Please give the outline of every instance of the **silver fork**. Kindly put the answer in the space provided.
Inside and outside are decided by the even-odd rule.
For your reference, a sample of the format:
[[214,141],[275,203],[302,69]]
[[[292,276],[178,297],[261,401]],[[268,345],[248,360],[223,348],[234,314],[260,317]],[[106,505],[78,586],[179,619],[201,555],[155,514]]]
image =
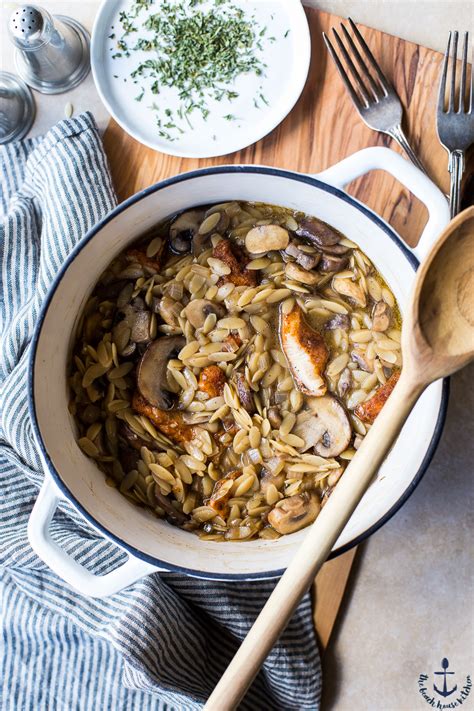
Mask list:
[[[474,141],[474,106],[473,69],[471,65],[471,78],[466,88],[468,45],[468,32],[464,32],[464,39],[462,55],[461,76],[459,87],[458,110],[455,109],[456,85],[456,68],[458,37],[458,31],[450,32],[442,70],[439,92],[437,115],[437,126],[438,136],[440,141],[449,154],[448,169],[450,173],[450,205],[451,217],[455,216],[460,210],[460,198],[461,182],[464,169],[464,158],[465,152]],[[445,98],[450,50],[453,39],[449,93],[447,109],[445,111]],[[466,111],[466,102],[468,106]]]
[[[366,43],[352,19],[347,19],[364,56],[365,62],[345,25],[341,23],[341,27],[349,52],[336,30],[332,28],[337,44],[353,79],[353,84],[346,72],[333,45],[327,35],[323,31],[323,37],[328,50],[359,114],[363,120],[370,128],[387,134],[396,140],[414,164],[426,173],[425,168],[411,147],[401,126],[403,114],[403,108],[399,98],[390,82],[383,73]],[[360,72],[356,67],[352,59],[351,54],[355,59],[359,67]],[[370,67],[377,79],[369,72]]]

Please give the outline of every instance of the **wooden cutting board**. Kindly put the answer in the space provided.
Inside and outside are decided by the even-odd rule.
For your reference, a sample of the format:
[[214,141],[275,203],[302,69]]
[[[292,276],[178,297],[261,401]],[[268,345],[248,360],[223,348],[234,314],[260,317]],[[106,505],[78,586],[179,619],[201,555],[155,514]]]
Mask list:
[[[388,137],[369,130],[358,117],[324,46],[321,33],[339,24],[341,18],[312,9],[306,9],[312,36],[312,60],[307,83],[300,99],[288,117],[270,134],[256,144],[238,153],[208,160],[184,159],[161,154],[143,146],[130,137],[112,119],[105,135],[105,145],[116,189],[121,200],[166,177],[208,165],[236,163],[256,163],[311,173],[319,172],[359,149],[369,146],[386,145],[398,151],[398,146]],[[439,53],[362,26],[361,32],[387,75],[392,81],[406,109],[406,127],[413,146],[433,179],[442,190],[448,190],[447,157],[436,136],[435,121],[438,79],[442,57]],[[416,242],[427,218],[426,209],[390,175],[377,171],[363,177],[353,183],[349,191],[380,214],[413,246]],[[328,643],[343,596],[355,554],[354,550],[326,563],[316,579],[314,617],[317,631],[323,650]]]

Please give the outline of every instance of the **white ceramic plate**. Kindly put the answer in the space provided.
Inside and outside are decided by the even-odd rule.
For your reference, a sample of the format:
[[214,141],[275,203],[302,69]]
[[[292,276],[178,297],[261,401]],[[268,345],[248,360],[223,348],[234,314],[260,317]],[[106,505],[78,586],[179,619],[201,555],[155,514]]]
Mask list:
[[[161,116],[166,108],[171,109],[174,118],[180,105],[176,90],[165,88],[157,95],[153,95],[150,88],[151,81],[134,83],[130,75],[140,61],[151,58],[151,53],[135,51],[128,57],[111,57],[120,51],[115,47],[120,34],[119,12],[130,9],[133,0],[103,0],[93,28],[91,48],[91,63],[94,80],[100,96],[108,110],[125,131],[137,140],[153,149],[173,155],[200,158],[229,154],[251,145],[274,129],[292,109],[302,91],[308,73],[311,49],[309,29],[303,8],[299,0],[233,0],[233,4],[243,9],[247,15],[254,15],[257,25],[268,28],[262,38],[262,52],[257,54],[266,63],[265,76],[259,77],[252,73],[240,76],[232,87],[240,95],[234,100],[209,101],[210,114],[205,121],[195,110],[190,117],[193,128],[182,122],[184,133],[172,130],[174,141],[160,135],[156,122],[157,112],[150,107],[154,101],[159,107]],[[158,11],[160,0],[155,0],[148,10],[142,11],[140,21],[149,13]],[[143,87],[147,87],[142,99],[137,102]],[[213,6],[211,1],[198,7],[204,8]],[[223,118],[229,114],[235,116],[234,121]]]

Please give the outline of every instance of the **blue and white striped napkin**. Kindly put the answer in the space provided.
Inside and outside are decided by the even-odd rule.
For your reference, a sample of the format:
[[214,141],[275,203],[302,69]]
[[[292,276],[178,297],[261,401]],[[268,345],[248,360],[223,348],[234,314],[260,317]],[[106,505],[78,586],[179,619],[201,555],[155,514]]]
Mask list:
[[[27,363],[30,340],[43,298],[61,264],[83,235],[117,203],[95,121],[89,113],[60,122],[44,137],[0,147],[0,176],[2,211],[0,222],[0,464],[0,547],[3,649],[0,661],[1,694],[0,707],[5,711],[66,711],[191,710],[200,709],[274,586],[272,581],[238,584],[202,581],[171,573],[149,576],[122,592],[102,601],[83,598],[62,582],[32,551],[27,541],[27,521],[43,477],[32,435],[27,405]],[[321,682],[319,657],[312,623],[310,598],[306,596],[240,708],[245,709],[319,709]],[[52,534],[65,549],[97,574],[115,567],[123,554],[92,530],[69,503],[64,503],[52,523]]]

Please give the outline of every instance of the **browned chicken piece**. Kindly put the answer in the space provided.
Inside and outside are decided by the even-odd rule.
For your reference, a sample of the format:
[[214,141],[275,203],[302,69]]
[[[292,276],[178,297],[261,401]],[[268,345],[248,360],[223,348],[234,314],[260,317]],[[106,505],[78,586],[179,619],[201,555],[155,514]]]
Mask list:
[[372,398],[365,402],[360,404],[355,408],[354,412],[361,421],[372,424],[381,410],[394,388],[400,376],[400,371],[396,371],[391,376],[387,382],[379,388]]
[[228,500],[230,499],[234,480],[240,476],[242,472],[239,470],[233,470],[225,475],[224,477],[215,483],[208,505],[214,509],[218,514],[226,518],[229,512]]
[[323,377],[324,370],[328,359],[329,353],[324,340],[320,333],[312,328],[306,321],[302,309],[296,305],[288,315],[280,311],[280,338],[282,349],[285,355],[290,369],[297,386],[300,391],[308,395],[321,396],[326,393],[327,387]]
[[220,367],[216,365],[210,365],[203,368],[199,376],[198,387],[199,390],[208,394],[209,398],[213,398],[222,395],[225,383],[226,383],[226,376]]
[[133,410],[139,414],[144,415],[152,422],[155,427],[177,444],[182,444],[192,439],[194,434],[194,430],[192,426],[184,423],[181,413],[174,411],[164,411],[152,405],[137,392],[133,395],[132,406]]
[[137,263],[153,271],[158,272],[160,268],[160,263],[156,256],[154,258],[150,258],[146,255],[146,251],[141,249],[130,249],[125,253],[125,257],[127,261]]
[[222,284],[227,282],[231,282],[238,286],[256,286],[257,282],[257,270],[247,270],[246,265],[248,261],[240,249],[234,245],[227,239],[223,239],[213,248],[213,257],[219,259],[227,265],[230,269],[231,273],[222,277],[218,283]]

